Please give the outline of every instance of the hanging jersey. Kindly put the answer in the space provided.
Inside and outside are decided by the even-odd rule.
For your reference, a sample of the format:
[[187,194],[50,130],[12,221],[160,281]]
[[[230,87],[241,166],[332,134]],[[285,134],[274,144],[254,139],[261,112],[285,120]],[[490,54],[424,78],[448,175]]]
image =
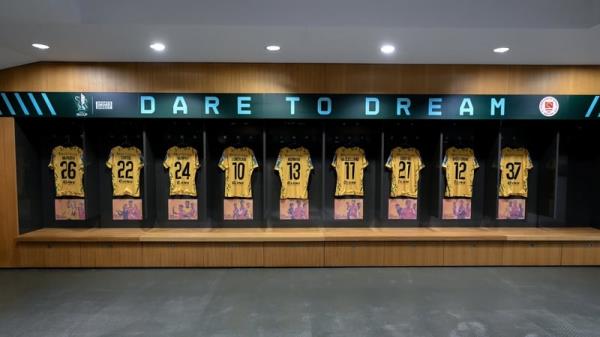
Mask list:
[[336,150],[332,165],[335,168],[337,177],[335,196],[364,196],[363,183],[363,174],[364,170],[368,165],[364,150],[358,147],[347,148],[345,147],[341,147]]
[[501,152],[501,159],[500,163],[501,175],[499,194],[502,197],[516,196],[527,197],[528,191],[528,171],[534,167],[530,158],[528,150],[524,148],[504,148]]
[[390,197],[404,197],[417,198],[418,194],[418,188],[420,172],[425,166],[422,163],[419,151],[414,148],[406,148],[396,147],[391,152],[386,163],[386,167],[392,171],[391,186]]
[[251,184],[252,180],[252,174],[254,169],[258,167],[258,163],[252,150],[247,147],[237,148],[229,147],[225,149],[219,162],[219,166],[225,173],[225,197],[252,198],[252,188]]
[[279,173],[281,184],[280,199],[308,199],[308,183],[311,171],[313,167],[309,151],[303,147],[292,149],[286,147],[280,150],[275,166],[275,170]]
[[83,150],[77,146],[68,147],[58,146],[52,150],[51,159],[48,167],[54,171],[55,187],[57,197],[67,196],[78,197],[84,197],[83,178],[84,173]]
[[111,149],[106,166],[111,169],[112,174],[113,196],[123,196],[140,197],[140,175],[142,167],[144,166],[140,150],[136,147],[125,147],[117,146]]
[[445,197],[465,197],[470,198],[472,195],[472,189],[475,171],[479,166],[474,154],[474,151],[470,148],[458,148],[452,147],[447,150],[442,166],[445,168],[446,184]]
[[172,196],[180,195],[191,196],[197,196],[196,181],[196,173],[200,166],[197,150],[191,147],[179,147],[175,146],[168,149],[163,165],[164,169],[168,169],[170,181],[170,188],[169,195]]

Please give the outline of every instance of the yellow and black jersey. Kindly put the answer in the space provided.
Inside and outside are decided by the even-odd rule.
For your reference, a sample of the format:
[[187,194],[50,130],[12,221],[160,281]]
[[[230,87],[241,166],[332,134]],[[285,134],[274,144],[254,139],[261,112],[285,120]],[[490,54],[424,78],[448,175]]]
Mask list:
[[252,188],[251,184],[253,171],[259,166],[253,151],[247,147],[238,148],[228,147],[224,151],[219,162],[219,166],[225,173],[225,197],[252,198]]
[[458,148],[452,147],[447,150],[442,166],[445,168],[446,184],[445,197],[463,197],[470,198],[472,195],[472,190],[475,170],[479,167],[479,165],[475,157],[474,152],[471,148]]
[[524,148],[508,148],[508,147],[501,150],[501,159],[500,164],[501,176],[499,192],[499,196],[504,197],[514,196],[527,197],[528,193],[528,176],[529,170],[533,168],[533,164],[530,158],[528,150]]
[[187,196],[197,196],[196,181],[196,174],[200,166],[197,150],[191,147],[179,147],[175,146],[168,149],[163,165],[164,169],[168,169],[170,182],[170,186],[169,195],[172,196],[182,195]]
[[281,184],[280,199],[308,199],[308,185],[310,174],[313,169],[313,165],[311,160],[309,151],[303,147],[291,149],[286,147],[280,150],[275,166],[275,170],[279,173]]
[[141,151],[136,147],[125,147],[117,146],[111,149],[106,165],[110,169],[112,174],[113,196],[123,196],[140,197],[140,178],[141,170],[144,165]]
[[77,146],[66,147],[58,146],[52,150],[51,159],[48,167],[54,171],[54,175],[56,192],[56,196],[61,197],[65,196],[78,197],[83,197],[85,196],[83,184],[84,168],[83,155],[83,150]]
[[417,198],[419,182],[420,172],[425,166],[422,162],[420,154],[418,150],[414,148],[406,148],[396,147],[391,152],[385,165],[392,172],[390,197],[404,197]]
[[335,155],[332,164],[336,171],[337,179],[335,196],[364,196],[363,183],[363,174],[364,170],[368,165],[364,150],[358,147],[347,148],[345,147],[340,147],[335,151]]

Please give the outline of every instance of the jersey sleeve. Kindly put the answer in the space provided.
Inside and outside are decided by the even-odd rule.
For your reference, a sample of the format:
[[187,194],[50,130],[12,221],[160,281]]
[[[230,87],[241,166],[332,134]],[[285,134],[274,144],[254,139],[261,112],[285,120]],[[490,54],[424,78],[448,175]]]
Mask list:
[[136,150],[136,155],[138,156],[139,160],[140,164],[139,162],[140,168],[144,167],[144,161],[141,150],[140,151],[137,147]]
[[228,168],[228,158],[227,149],[223,152],[218,164],[219,168],[224,171]]
[[311,157],[310,158],[310,154],[308,154],[307,157],[308,166],[309,170],[313,170],[314,168]]
[[368,159],[367,161],[366,156],[364,150],[361,149],[361,162],[362,168],[366,168],[368,165]]
[[448,155],[446,154],[443,159],[442,163],[442,167],[446,168],[447,166],[448,159]]
[[527,154],[527,164],[526,162],[527,168],[528,170],[532,169],[534,166],[529,154]]
[[168,150],[166,154],[165,158],[163,162],[163,166],[166,170],[167,169],[171,166],[170,159],[170,150]]
[[253,169],[258,168],[259,166],[257,160],[257,159],[253,153],[252,155],[252,165]]
[[417,161],[417,166],[419,171],[425,168],[426,167],[419,154],[416,159]]
[[106,163],[106,167],[111,168],[112,168],[113,164],[113,160],[114,156],[112,149],[109,155],[109,157]]
[[200,163],[198,154],[196,150],[194,150],[194,162],[196,169],[200,168],[201,164]]
[[84,157],[84,153],[83,149],[79,148],[78,149],[78,155],[80,159],[80,163],[81,163],[79,170],[80,172],[84,172],[85,164]]
[[55,151],[53,150],[51,154],[50,163],[49,161],[48,168],[49,168],[53,170],[54,170],[54,163],[53,165],[54,161]]
[[385,164],[385,167],[389,169],[392,169],[392,153],[390,153]]
[[279,171],[280,170],[281,162],[281,154],[279,154],[276,161],[274,168],[275,171]]
[[337,154],[337,150],[336,153],[334,155],[331,165],[332,167],[336,168]]
[[473,168],[475,169],[479,168],[479,165],[477,160],[475,156],[473,155],[472,159],[473,161]]

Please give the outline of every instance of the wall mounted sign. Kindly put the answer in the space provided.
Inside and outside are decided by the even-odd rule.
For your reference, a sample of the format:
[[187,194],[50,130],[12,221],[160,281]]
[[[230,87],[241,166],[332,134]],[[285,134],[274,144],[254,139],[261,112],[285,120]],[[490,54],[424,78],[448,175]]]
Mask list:
[[408,119],[469,120],[493,119],[500,120],[547,120],[551,119],[572,120],[600,118],[600,96],[588,95],[415,95],[389,94],[199,94],[135,93],[64,93],[0,92],[0,116],[62,118],[176,118],[215,119],[373,119],[396,120]]

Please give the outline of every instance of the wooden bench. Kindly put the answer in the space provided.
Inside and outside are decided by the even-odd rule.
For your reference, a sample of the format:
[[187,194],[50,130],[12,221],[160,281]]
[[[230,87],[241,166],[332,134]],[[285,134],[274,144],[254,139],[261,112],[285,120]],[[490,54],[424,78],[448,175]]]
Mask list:
[[46,228],[17,236],[19,265],[26,267],[250,267],[277,266],[424,266],[519,265],[600,265],[600,229],[586,227],[582,228],[250,228],[171,229],[159,228],[129,228],[125,229],[107,228],[78,229]]

